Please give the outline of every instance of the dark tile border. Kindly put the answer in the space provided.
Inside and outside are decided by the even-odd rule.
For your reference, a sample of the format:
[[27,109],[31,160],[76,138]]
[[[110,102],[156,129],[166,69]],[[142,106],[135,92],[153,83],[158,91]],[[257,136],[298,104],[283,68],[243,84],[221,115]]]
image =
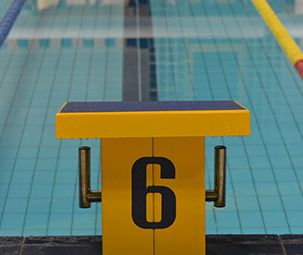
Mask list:
[[0,237],[0,254],[3,255],[19,255],[20,251],[24,238],[25,237]]
[[[209,255],[290,255],[303,255],[303,234],[301,235],[218,235],[206,235],[206,254]],[[0,237],[0,255],[52,255],[54,254],[59,255],[98,255],[102,254],[102,236],[31,236],[27,237]]]
[[102,254],[102,236],[44,236],[40,237],[36,236],[34,237],[26,237],[22,249],[22,255],[54,255],[52,254],[61,255],[70,255],[68,254],[77,255],[81,255],[85,254],[90,255],[98,255]]
[[281,235],[280,237],[281,241],[283,244],[285,251],[287,255],[303,255],[303,234],[299,235]]
[[270,255],[284,255],[283,247],[280,241],[279,236],[275,235],[208,235],[206,238],[207,247],[206,248],[207,252],[205,253],[208,255],[259,255],[263,254]]

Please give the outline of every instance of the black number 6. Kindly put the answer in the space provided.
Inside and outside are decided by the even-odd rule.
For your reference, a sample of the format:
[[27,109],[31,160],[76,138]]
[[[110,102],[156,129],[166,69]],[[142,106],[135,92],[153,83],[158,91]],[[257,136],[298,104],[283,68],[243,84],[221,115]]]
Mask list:
[[[175,179],[175,168],[172,162],[166,158],[162,157],[142,157],[135,162],[132,168],[132,217],[135,224],[140,227],[146,229],[161,229],[166,228],[172,225],[175,220],[176,216],[176,199],[175,195],[173,191],[167,187],[163,186],[150,186],[146,187],[146,168],[148,164],[159,164],[161,167],[161,178],[166,179]],[[146,197],[148,193],[160,193],[162,196],[162,217],[160,222],[148,222],[146,219]]]

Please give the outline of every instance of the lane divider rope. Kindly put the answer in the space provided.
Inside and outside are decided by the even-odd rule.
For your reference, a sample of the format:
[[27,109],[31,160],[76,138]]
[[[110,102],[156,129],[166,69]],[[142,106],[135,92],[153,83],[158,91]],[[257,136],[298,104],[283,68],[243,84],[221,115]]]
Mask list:
[[6,38],[9,33],[19,14],[24,4],[27,0],[15,0],[11,5],[0,23],[0,48],[1,48]]
[[251,0],[264,20],[267,25],[286,54],[287,56],[294,66],[303,80],[303,54],[299,47],[287,31],[272,9],[269,5],[266,0]]

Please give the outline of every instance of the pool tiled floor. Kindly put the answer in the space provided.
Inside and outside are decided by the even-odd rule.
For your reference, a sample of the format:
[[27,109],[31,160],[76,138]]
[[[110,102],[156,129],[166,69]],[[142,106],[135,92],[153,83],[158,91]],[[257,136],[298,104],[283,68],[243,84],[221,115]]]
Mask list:
[[[302,216],[303,212],[303,87],[300,78],[250,1],[236,0],[212,1],[158,0],[114,1],[113,5],[105,1],[79,1],[74,5],[70,5],[64,0],[38,11],[37,1],[29,0],[26,4],[0,53],[0,235],[22,236],[37,235],[102,235],[101,206],[95,204],[88,210],[78,209],[77,172],[77,150],[80,145],[92,146],[92,189],[101,190],[100,163],[100,140],[79,140],[61,141],[55,139],[55,115],[65,101],[180,100],[236,100],[251,111],[252,137],[238,138],[207,138],[206,143],[206,183],[209,189],[213,182],[213,147],[219,143],[228,147],[227,184],[227,208],[215,209],[206,203],[206,234],[295,234],[303,232]],[[303,44],[302,25],[302,16],[299,12],[298,1],[286,0],[277,0],[269,2],[302,49]],[[0,19],[5,13],[12,0],[3,0],[0,4]]]

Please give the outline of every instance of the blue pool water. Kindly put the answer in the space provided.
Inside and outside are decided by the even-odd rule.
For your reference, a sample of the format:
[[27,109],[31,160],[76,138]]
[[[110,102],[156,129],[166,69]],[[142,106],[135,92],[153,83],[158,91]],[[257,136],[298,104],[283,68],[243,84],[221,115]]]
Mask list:
[[[27,2],[0,53],[0,235],[86,235],[102,233],[101,204],[93,204],[91,209],[78,209],[77,166],[77,150],[80,145],[92,146],[92,189],[100,189],[100,140],[55,140],[55,116],[65,101],[69,101],[176,100],[236,100],[251,111],[251,137],[206,138],[206,155],[207,187],[211,187],[213,178],[213,146],[224,143],[228,149],[227,188],[227,207],[223,209],[213,208],[212,204],[206,204],[206,234],[265,233],[285,234],[303,233],[303,83],[251,2],[247,0],[202,0],[105,1],[32,0]],[[276,0],[269,2],[298,44],[303,50],[303,1]],[[0,18],[10,6],[11,0],[3,0],[0,4]]]

